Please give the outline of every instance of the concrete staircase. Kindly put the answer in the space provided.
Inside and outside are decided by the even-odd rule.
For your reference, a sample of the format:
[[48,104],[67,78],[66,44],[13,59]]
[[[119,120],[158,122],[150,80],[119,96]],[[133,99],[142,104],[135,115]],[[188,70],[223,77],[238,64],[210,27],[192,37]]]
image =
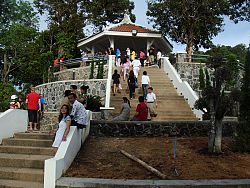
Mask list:
[[0,187],[9,188],[43,188],[44,164],[45,160],[54,156],[55,150],[51,147],[52,143],[52,136],[44,133],[18,133],[14,135],[14,138],[3,139],[2,144],[0,147]]
[[[139,77],[138,76],[139,82],[139,87],[136,91],[135,99],[130,100],[131,104],[131,119],[135,113],[136,107],[138,103],[138,96],[142,95],[141,82],[141,78],[143,70],[147,71],[151,81],[151,85],[153,88],[157,98],[158,107],[156,110],[158,114],[157,117],[152,119],[154,121],[194,121],[198,120],[193,113],[188,104],[185,100],[183,96],[179,96],[176,91],[176,90],[164,71],[156,67],[142,67]],[[127,80],[123,81],[121,78],[122,89],[120,93],[115,96],[111,95],[111,107],[115,107],[115,109],[112,113],[113,116],[117,116],[120,111],[122,101],[122,97],[125,96],[129,98],[129,94],[126,90],[127,86]]]

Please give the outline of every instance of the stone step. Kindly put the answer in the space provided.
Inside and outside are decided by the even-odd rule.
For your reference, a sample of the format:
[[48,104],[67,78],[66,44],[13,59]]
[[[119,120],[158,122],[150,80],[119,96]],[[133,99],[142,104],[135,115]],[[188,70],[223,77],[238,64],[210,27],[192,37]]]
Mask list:
[[51,141],[53,140],[45,140],[41,139],[43,140],[33,139],[21,139],[10,138],[6,139],[3,139],[2,144],[3,145],[21,146],[25,146],[38,147],[51,147],[53,142]]
[[20,146],[5,146],[1,145],[0,148],[0,153],[9,153],[24,154],[41,155],[49,155],[53,156],[55,153],[55,149],[51,147],[52,148],[40,147],[36,147]]
[[24,181],[12,180],[0,179],[0,187],[3,188],[43,188],[43,183],[35,182]]
[[52,158],[52,156],[42,155],[34,155],[20,154],[16,154],[0,153],[0,166],[3,167],[15,167],[26,168],[30,168],[43,169],[44,167],[44,161],[47,159]]
[[35,139],[44,140],[42,139],[47,140],[51,140],[53,139],[53,135],[48,134],[44,133],[16,133],[14,136],[15,139]]
[[0,170],[0,179],[20,180],[24,181],[41,182],[42,184],[43,180],[43,169],[38,169],[24,168],[6,167],[1,167]]

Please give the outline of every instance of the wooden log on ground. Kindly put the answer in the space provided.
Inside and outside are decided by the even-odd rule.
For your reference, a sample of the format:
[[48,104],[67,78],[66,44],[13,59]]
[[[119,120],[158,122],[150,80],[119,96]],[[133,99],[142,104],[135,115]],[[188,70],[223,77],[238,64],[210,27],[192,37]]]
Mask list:
[[143,161],[132,155],[123,150],[120,150],[121,153],[127,157],[140,164],[141,165],[149,171],[156,175],[162,179],[166,179],[167,176],[156,169],[149,165]]

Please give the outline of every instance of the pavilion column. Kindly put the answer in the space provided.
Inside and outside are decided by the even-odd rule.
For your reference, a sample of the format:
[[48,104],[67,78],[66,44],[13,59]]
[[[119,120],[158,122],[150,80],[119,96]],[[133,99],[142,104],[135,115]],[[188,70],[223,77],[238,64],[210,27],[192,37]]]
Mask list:
[[110,37],[109,38],[110,46],[108,46],[114,49],[114,37],[112,36]]
[[92,46],[91,53],[94,57],[95,54],[95,50],[94,46]]
[[154,39],[147,39],[147,51],[148,51],[154,42]]

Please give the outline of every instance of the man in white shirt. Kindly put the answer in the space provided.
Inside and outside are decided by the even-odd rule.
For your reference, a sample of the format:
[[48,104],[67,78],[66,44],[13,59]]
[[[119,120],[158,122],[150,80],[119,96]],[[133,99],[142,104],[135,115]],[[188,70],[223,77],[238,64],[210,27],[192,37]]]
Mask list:
[[161,61],[162,53],[160,49],[158,49],[157,54],[157,62],[160,69],[161,67]]
[[156,96],[153,92],[153,88],[151,87],[148,88],[148,93],[146,98],[147,104],[148,110],[149,108],[148,113],[149,111],[148,119],[151,119],[151,117],[156,117],[157,115],[156,110],[155,112],[155,108],[157,108],[157,105]]
[[83,104],[76,100],[76,98],[77,98],[75,93],[70,93],[68,97],[69,100],[72,105],[72,110],[70,114],[71,120],[72,118],[71,125],[72,126],[76,126],[81,129],[86,127],[86,126],[88,123],[87,113],[85,108]]
[[138,59],[137,55],[133,61],[132,60],[133,71],[136,78],[138,78],[138,76],[141,64],[139,59],[138,61]]

